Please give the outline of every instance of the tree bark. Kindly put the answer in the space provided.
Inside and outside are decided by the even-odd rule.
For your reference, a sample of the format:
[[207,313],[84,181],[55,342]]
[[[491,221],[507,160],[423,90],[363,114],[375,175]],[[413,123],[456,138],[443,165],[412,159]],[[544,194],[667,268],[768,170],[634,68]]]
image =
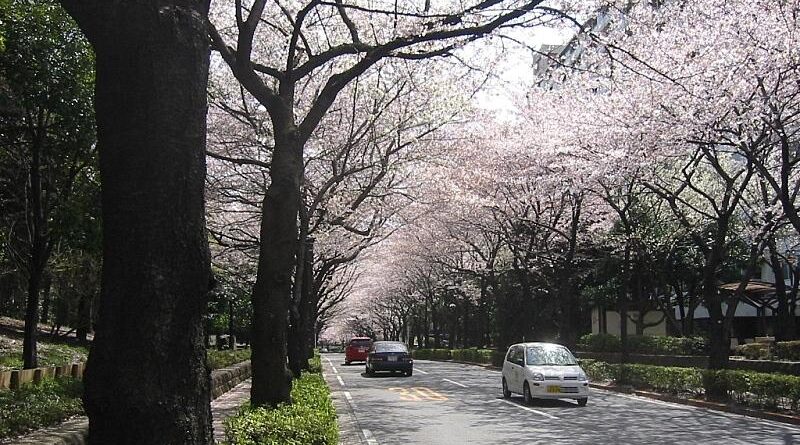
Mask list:
[[260,257],[256,282],[252,297],[253,306],[252,371],[251,403],[255,406],[276,406],[281,403],[291,403],[292,374],[287,367],[287,322],[296,258],[298,230],[297,220],[299,209],[301,184],[303,168],[302,149],[303,145],[288,111],[286,116],[272,116],[275,135],[275,146],[270,174],[271,182],[263,202],[260,236]]
[[211,444],[210,381],[203,344],[206,303],[211,278],[204,215],[205,147],[209,53],[205,23],[209,4],[202,2],[61,0],[89,38],[96,53],[96,107],[100,173],[102,185],[103,257],[99,318],[86,373],[84,403],[89,419],[89,443],[125,445]]

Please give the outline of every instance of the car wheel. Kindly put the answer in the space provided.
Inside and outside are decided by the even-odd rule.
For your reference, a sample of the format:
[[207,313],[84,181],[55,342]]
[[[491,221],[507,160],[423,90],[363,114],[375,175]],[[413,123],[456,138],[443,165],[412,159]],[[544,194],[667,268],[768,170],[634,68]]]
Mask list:
[[346,366],[348,366],[352,363],[349,361],[345,361],[344,364]]
[[414,370],[410,369],[405,373],[407,377],[408,375],[409,377],[413,375],[413,371]]
[[527,406],[533,403],[533,398],[531,394],[529,385],[527,381],[524,384],[523,392],[524,402]]
[[507,383],[505,378],[503,378],[502,381],[502,385],[503,397],[507,399],[511,397],[511,392],[508,388]]
[[582,407],[586,406],[588,402],[588,398],[581,398],[577,399],[577,402],[580,407]]
[[367,366],[366,369],[366,374],[369,376],[374,376],[374,370]]

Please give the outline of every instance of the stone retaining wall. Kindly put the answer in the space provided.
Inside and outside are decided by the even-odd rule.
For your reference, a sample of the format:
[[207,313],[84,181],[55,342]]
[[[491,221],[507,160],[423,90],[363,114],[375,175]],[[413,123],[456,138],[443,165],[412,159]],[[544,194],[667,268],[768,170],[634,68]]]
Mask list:
[[[86,445],[88,433],[88,417],[79,417],[62,423],[58,425],[34,432],[26,436],[15,439],[11,442],[0,440],[0,444],[29,445]],[[227,368],[212,371],[211,379],[212,401],[242,382],[250,378],[251,374],[251,361],[245,361]]]

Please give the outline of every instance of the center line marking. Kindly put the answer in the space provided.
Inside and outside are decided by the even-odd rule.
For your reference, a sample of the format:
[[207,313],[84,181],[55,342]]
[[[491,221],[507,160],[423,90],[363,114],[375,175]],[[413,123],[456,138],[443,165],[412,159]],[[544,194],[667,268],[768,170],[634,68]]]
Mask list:
[[468,386],[458,382],[445,378],[443,380],[448,382],[459,386],[465,388],[469,387]]
[[337,375],[336,377],[341,386],[345,386],[345,384],[342,379],[341,376]]
[[331,366],[332,370],[333,370],[334,374],[338,374],[338,373],[337,369],[333,366]]
[[350,392],[346,391],[345,390],[344,394],[346,398],[350,403],[351,401],[352,403],[353,399],[351,395]]
[[551,419],[558,419],[557,417],[547,413],[530,408],[504,399],[499,399],[500,401],[519,408],[544,416]]
[[416,368],[415,371],[423,374],[429,374],[429,372],[427,372],[418,368]]

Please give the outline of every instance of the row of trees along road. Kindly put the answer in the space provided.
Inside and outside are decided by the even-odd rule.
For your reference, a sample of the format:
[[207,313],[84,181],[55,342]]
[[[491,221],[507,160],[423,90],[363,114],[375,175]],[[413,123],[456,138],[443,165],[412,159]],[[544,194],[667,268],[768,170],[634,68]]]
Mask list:
[[[396,188],[403,178],[392,167],[411,161],[403,152],[442,123],[435,120],[408,121],[416,104],[406,101],[406,114],[382,121],[363,112],[363,104],[375,101],[373,113],[398,113],[388,105],[415,89],[400,80],[427,82],[412,66],[421,60],[448,56],[500,28],[536,25],[559,14],[536,1],[498,0],[467,2],[378,2],[367,7],[342,1],[220,2],[211,7],[208,1],[59,1],[91,44],[91,53],[68,21],[51,3],[3,1],[2,71],[4,146],[14,148],[0,153],[3,171],[4,247],[2,261],[16,271],[12,285],[27,280],[26,367],[35,365],[35,331],[41,288],[57,278],[73,283],[97,270],[102,252],[98,319],[87,370],[84,405],[90,420],[90,444],[178,444],[211,442],[208,375],[203,338],[209,290],[214,285],[205,220],[205,189],[216,194],[215,177],[206,184],[208,81],[212,46],[249,98],[259,104],[270,129],[258,146],[270,148],[243,164],[262,167],[254,230],[245,224],[241,230],[257,236],[248,248],[236,250],[240,262],[257,251],[258,266],[253,290],[253,405],[273,405],[290,401],[291,376],[287,369],[287,319],[292,316],[292,329],[309,330],[309,313],[319,321],[348,291],[351,259],[387,232],[379,230],[405,198]],[[353,108],[340,117],[353,125],[346,137],[371,140],[367,144],[332,142],[321,133],[324,120],[339,102]],[[212,227],[216,257],[225,258],[229,233]],[[378,98],[360,98],[355,83],[379,90]],[[96,139],[90,125],[93,115],[86,92],[93,87]],[[64,258],[76,265],[64,276],[56,265]],[[141,370],[169,369],[155,378],[142,378]],[[93,242],[101,218],[103,225],[100,246]],[[405,76],[393,71],[391,60],[409,71]],[[99,181],[102,218],[95,216]],[[211,88],[214,110],[225,109]],[[228,163],[214,146],[209,157]],[[318,248],[305,241],[314,234]],[[443,73],[430,71],[423,76],[438,77]],[[242,270],[226,263],[234,274]]]
[[85,342],[93,317],[93,303],[99,287],[98,271],[100,260],[99,193],[92,99],[94,82],[93,53],[80,31],[61,8],[51,2],[31,3],[7,0],[0,3],[0,209],[0,314],[25,319],[23,350],[24,368],[37,367],[37,325],[39,321],[76,327],[78,337]]
[[[717,369],[727,366],[731,328],[737,306],[745,299],[746,284],[765,263],[775,275],[776,312],[775,333],[780,341],[799,337],[796,324],[798,273],[795,262],[800,228],[796,225],[798,177],[798,33],[797,2],[766,3],[697,1],[611,5],[604,12],[613,24],[604,34],[585,33],[575,41],[583,50],[577,64],[554,67],[549,76],[531,87],[514,118],[476,115],[475,122],[454,131],[449,156],[418,176],[417,182],[427,185],[417,224],[399,232],[364,274],[384,275],[364,291],[377,297],[368,307],[373,317],[352,321],[362,331],[382,332],[388,338],[417,338],[420,345],[441,344],[446,335],[451,345],[501,347],[521,339],[555,339],[571,345],[579,331],[587,332],[590,305],[613,309],[634,322],[638,335],[655,322],[643,318],[647,311],[662,311],[662,319],[681,335],[704,334],[710,339],[710,366]],[[699,324],[693,315],[701,303],[708,311],[708,322]],[[721,291],[720,283],[734,283],[732,290]],[[626,339],[627,322],[621,324]]]

